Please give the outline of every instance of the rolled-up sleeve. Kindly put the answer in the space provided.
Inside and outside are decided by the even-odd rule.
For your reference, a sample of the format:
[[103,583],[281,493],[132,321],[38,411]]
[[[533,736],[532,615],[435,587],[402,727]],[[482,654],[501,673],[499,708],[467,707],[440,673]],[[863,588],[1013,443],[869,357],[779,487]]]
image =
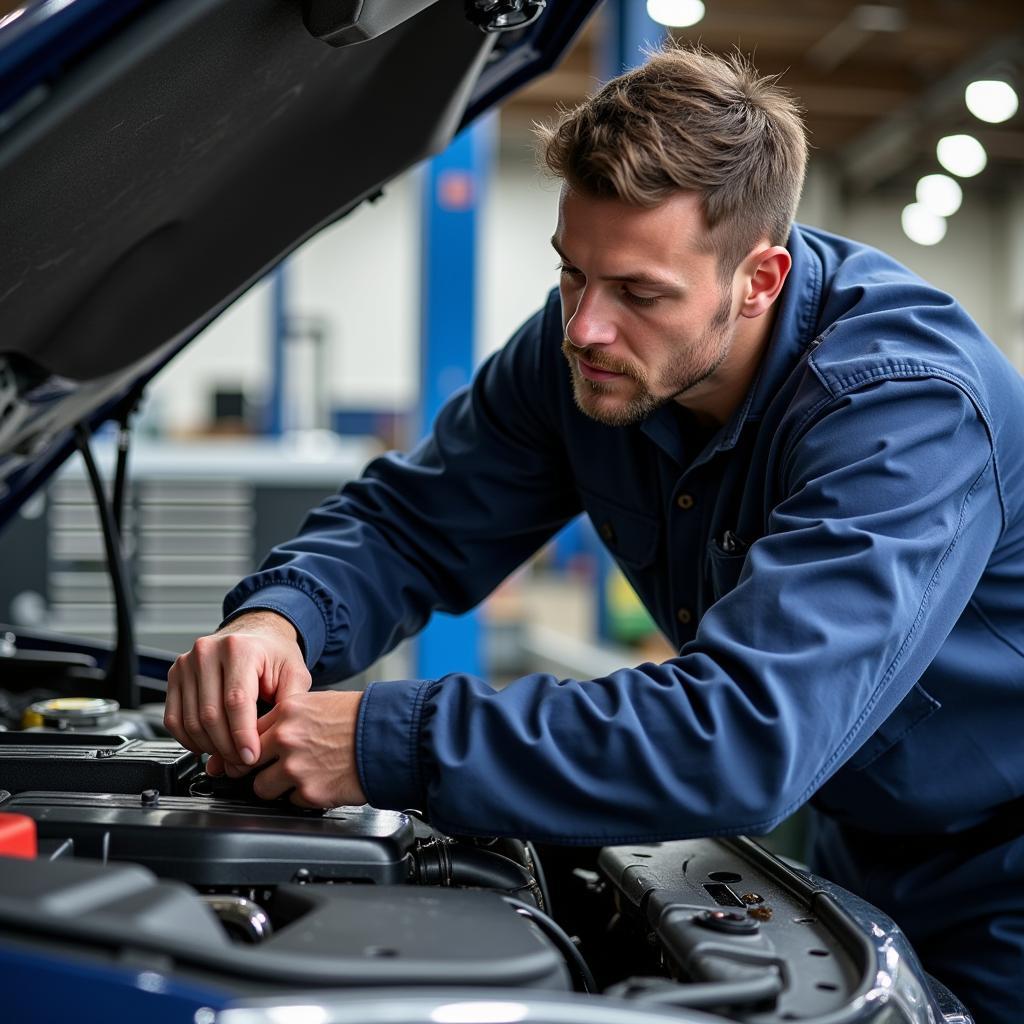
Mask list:
[[808,799],[908,694],[943,643],[970,598],[1003,526],[990,434],[970,393],[946,380],[924,375],[863,382],[842,392],[823,391],[799,422],[790,423],[776,465],[782,497],[768,513],[767,532],[749,548],[737,586],[708,610],[693,641],[666,663],[627,668],[599,680],[569,680],[534,674],[497,691],[469,675],[449,675],[426,687],[414,681],[373,684],[364,697],[359,728],[359,768],[369,800],[388,806],[425,806],[437,826],[461,834],[513,834],[560,843],[611,843],[767,830]]

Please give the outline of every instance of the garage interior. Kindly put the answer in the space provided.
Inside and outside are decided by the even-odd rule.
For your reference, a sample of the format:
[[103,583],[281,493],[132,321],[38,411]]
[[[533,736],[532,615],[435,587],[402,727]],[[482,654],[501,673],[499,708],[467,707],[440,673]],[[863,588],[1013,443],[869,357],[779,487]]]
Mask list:
[[[536,131],[669,38],[723,54],[740,51],[792,93],[804,109],[812,152],[797,221],[875,246],[956,299],[1020,372],[1024,366],[1024,8],[1010,0],[794,0],[779,6],[752,0],[603,0],[555,66],[472,123],[435,156],[408,169],[303,240],[213,318],[90,442],[105,488],[124,499],[118,527],[127,599],[111,580],[109,546],[88,463],[75,454],[1,527],[0,666],[18,652],[18,634],[60,634],[117,654],[128,600],[140,663],[163,666],[221,623],[223,596],[301,525],[306,513],[386,451],[409,449],[425,436],[440,409],[541,305],[559,280],[550,240],[558,212],[559,186],[537,166]],[[542,957],[507,912],[519,894],[543,907],[550,902],[531,844],[485,847],[511,863],[495,865],[474,845],[463,860],[417,815],[366,807],[279,828],[272,808],[260,819],[252,851],[234,846],[235,821],[211,812],[199,834],[183,822],[196,800],[235,801],[238,785],[203,775],[199,760],[161,735],[162,706],[149,695],[127,719],[109,702],[28,707],[3,695],[0,717],[71,746],[74,731],[157,745],[117,766],[130,776],[131,797],[104,793],[104,812],[136,823],[116,858],[100,810],[51,798],[81,766],[69,755],[0,780],[20,812],[77,834],[75,857],[125,861],[144,848],[147,868],[202,892],[203,912],[172,888],[118,874],[110,904],[139,902],[137,917],[113,919],[110,941],[130,950],[132,929],[152,928],[153,949],[203,978],[267,972],[242,994],[332,990],[368,977],[389,985],[393,930],[435,912],[420,886],[493,886],[505,895],[488,902],[455,892],[440,933],[453,959],[434,974],[435,937],[407,950],[416,985],[461,984],[477,953],[474,929],[490,932],[508,960],[479,970],[479,985],[586,991],[594,983],[572,937],[546,932]],[[466,616],[437,616],[424,632],[334,688],[353,692],[376,680],[433,679],[454,671],[476,675],[501,688],[531,672],[588,680],[677,654],[612,560],[596,525],[581,515]],[[670,890],[644,884],[678,868],[679,850],[608,848],[583,863],[551,856],[551,871],[576,899],[599,897],[619,950],[630,943],[619,920],[663,915],[659,967],[674,971],[693,930],[669,920],[688,899],[710,900],[702,928],[724,942],[783,918],[814,966],[795,983],[807,1014],[775,999],[786,979],[776,962],[766,978],[693,974],[706,984],[738,980],[751,985],[749,1024],[817,1017],[864,983],[876,962],[828,917],[836,893],[809,885],[747,840],[691,840],[684,853],[700,885]],[[194,1013],[195,1024],[335,1024],[375,1012],[368,1001],[311,1015]],[[802,812],[757,841],[782,858],[802,859],[811,825]],[[215,948],[230,933],[231,947],[199,960],[152,923],[166,919]],[[99,792],[116,743],[102,740],[84,768]],[[67,661],[76,680],[108,680],[96,660],[82,654]],[[138,813],[139,802],[169,812],[158,835]],[[606,926],[582,911],[571,922],[584,937]],[[30,5],[0,2],[0,30]],[[597,975],[622,973],[591,948]],[[57,860],[64,848],[51,836],[38,849]],[[31,888],[29,875],[16,865],[9,886]],[[337,922],[369,922],[356,938]],[[302,954],[326,941],[339,955]],[[639,983],[614,995],[636,998]],[[382,902],[377,885],[396,890]]]

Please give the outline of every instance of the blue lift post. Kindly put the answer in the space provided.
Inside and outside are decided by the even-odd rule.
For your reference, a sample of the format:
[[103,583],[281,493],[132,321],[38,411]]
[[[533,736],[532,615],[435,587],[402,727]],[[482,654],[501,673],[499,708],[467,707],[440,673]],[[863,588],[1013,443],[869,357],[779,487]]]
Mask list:
[[[494,144],[494,123],[484,118],[460,133],[443,153],[426,164],[423,175],[421,235],[421,297],[420,434],[426,434],[445,400],[470,380],[475,364],[474,350],[476,311],[477,220]],[[481,675],[482,662],[480,618],[476,611],[461,616],[435,615],[418,640],[417,677],[433,678],[455,670]]]
[[[605,21],[605,34],[600,54],[601,66],[597,70],[601,80],[606,81],[642,63],[645,51],[656,48],[665,40],[667,29],[647,14],[645,0],[606,0],[603,10]],[[598,636],[604,640],[612,640],[608,602],[609,577],[614,567],[612,557],[590,529],[597,555],[597,598],[596,605],[597,619],[596,628]]]
[[653,20],[647,12],[645,0],[607,0],[602,10],[605,21],[604,44],[601,51],[602,66],[598,70],[601,80],[605,81],[637,66],[644,61],[644,51],[656,48],[666,39],[667,27]]
[[270,394],[265,413],[265,433],[272,437],[281,437],[285,428],[285,349],[287,342],[287,262],[282,262],[271,272],[271,317],[272,331],[271,346]]

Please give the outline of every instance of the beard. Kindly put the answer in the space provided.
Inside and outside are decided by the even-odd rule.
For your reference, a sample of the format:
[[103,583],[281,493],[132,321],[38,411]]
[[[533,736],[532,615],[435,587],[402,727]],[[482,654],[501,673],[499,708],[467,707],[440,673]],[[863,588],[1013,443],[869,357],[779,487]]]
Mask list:
[[[572,379],[575,403],[581,412],[602,424],[619,427],[636,425],[661,406],[677,398],[711,377],[723,363],[731,347],[732,332],[729,328],[731,317],[731,295],[726,291],[712,318],[695,341],[679,341],[673,348],[668,361],[653,381],[642,366],[609,358],[601,345],[578,348],[565,337],[561,349],[568,362]],[[596,368],[621,375],[621,379],[607,382],[592,381],[583,376],[576,361],[580,358]],[[632,394],[622,396],[622,387],[632,384]]]

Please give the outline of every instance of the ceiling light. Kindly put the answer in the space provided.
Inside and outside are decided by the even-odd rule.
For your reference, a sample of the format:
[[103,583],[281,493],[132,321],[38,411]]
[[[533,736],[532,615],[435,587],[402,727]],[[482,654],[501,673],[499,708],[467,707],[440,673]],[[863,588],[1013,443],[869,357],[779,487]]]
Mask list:
[[702,0],[647,0],[647,13],[654,21],[669,27],[688,27],[696,24],[703,19],[705,12],[705,6]]
[[954,179],[944,174],[930,174],[921,178],[917,183],[916,192],[917,201],[933,213],[941,217],[950,217],[960,208],[962,201],[962,189]]
[[960,177],[971,177],[978,174],[985,168],[987,161],[987,154],[979,141],[970,135],[962,134],[943,137],[938,143],[936,149],[938,161],[947,171]]
[[14,10],[0,17],[0,29],[2,29],[13,22],[26,13],[27,7],[23,6],[14,9]]
[[965,91],[965,102],[971,113],[981,120],[990,123],[999,123],[1009,120],[1017,111],[1019,103],[1017,94],[1007,82],[998,80],[980,80],[969,83]]
[[[326,1024],[330,1015],[322,1005],[287,1004],[282,1006],[269,1007],[266,1011],[266,1018],[276,1024]],[[198,1021],[200,1020],[198,1011],[194,1018]],[[234,1013],[239,1011],[228,1011]]]
[[430,1014],[430,1019],[437,1024],[516,1024],[527,1019],[531,1015],[528,1007],[524,1003],[489,1000],[473,1002],[469,1001],[444,1004],[433,1009]]
[[934,213],[920,203],[911,203],[902,210],[901,221],[904,233],[913,241],[918,244],[928,246],[936,244],[942,240],[946,232],[946,222],[944,218]]

